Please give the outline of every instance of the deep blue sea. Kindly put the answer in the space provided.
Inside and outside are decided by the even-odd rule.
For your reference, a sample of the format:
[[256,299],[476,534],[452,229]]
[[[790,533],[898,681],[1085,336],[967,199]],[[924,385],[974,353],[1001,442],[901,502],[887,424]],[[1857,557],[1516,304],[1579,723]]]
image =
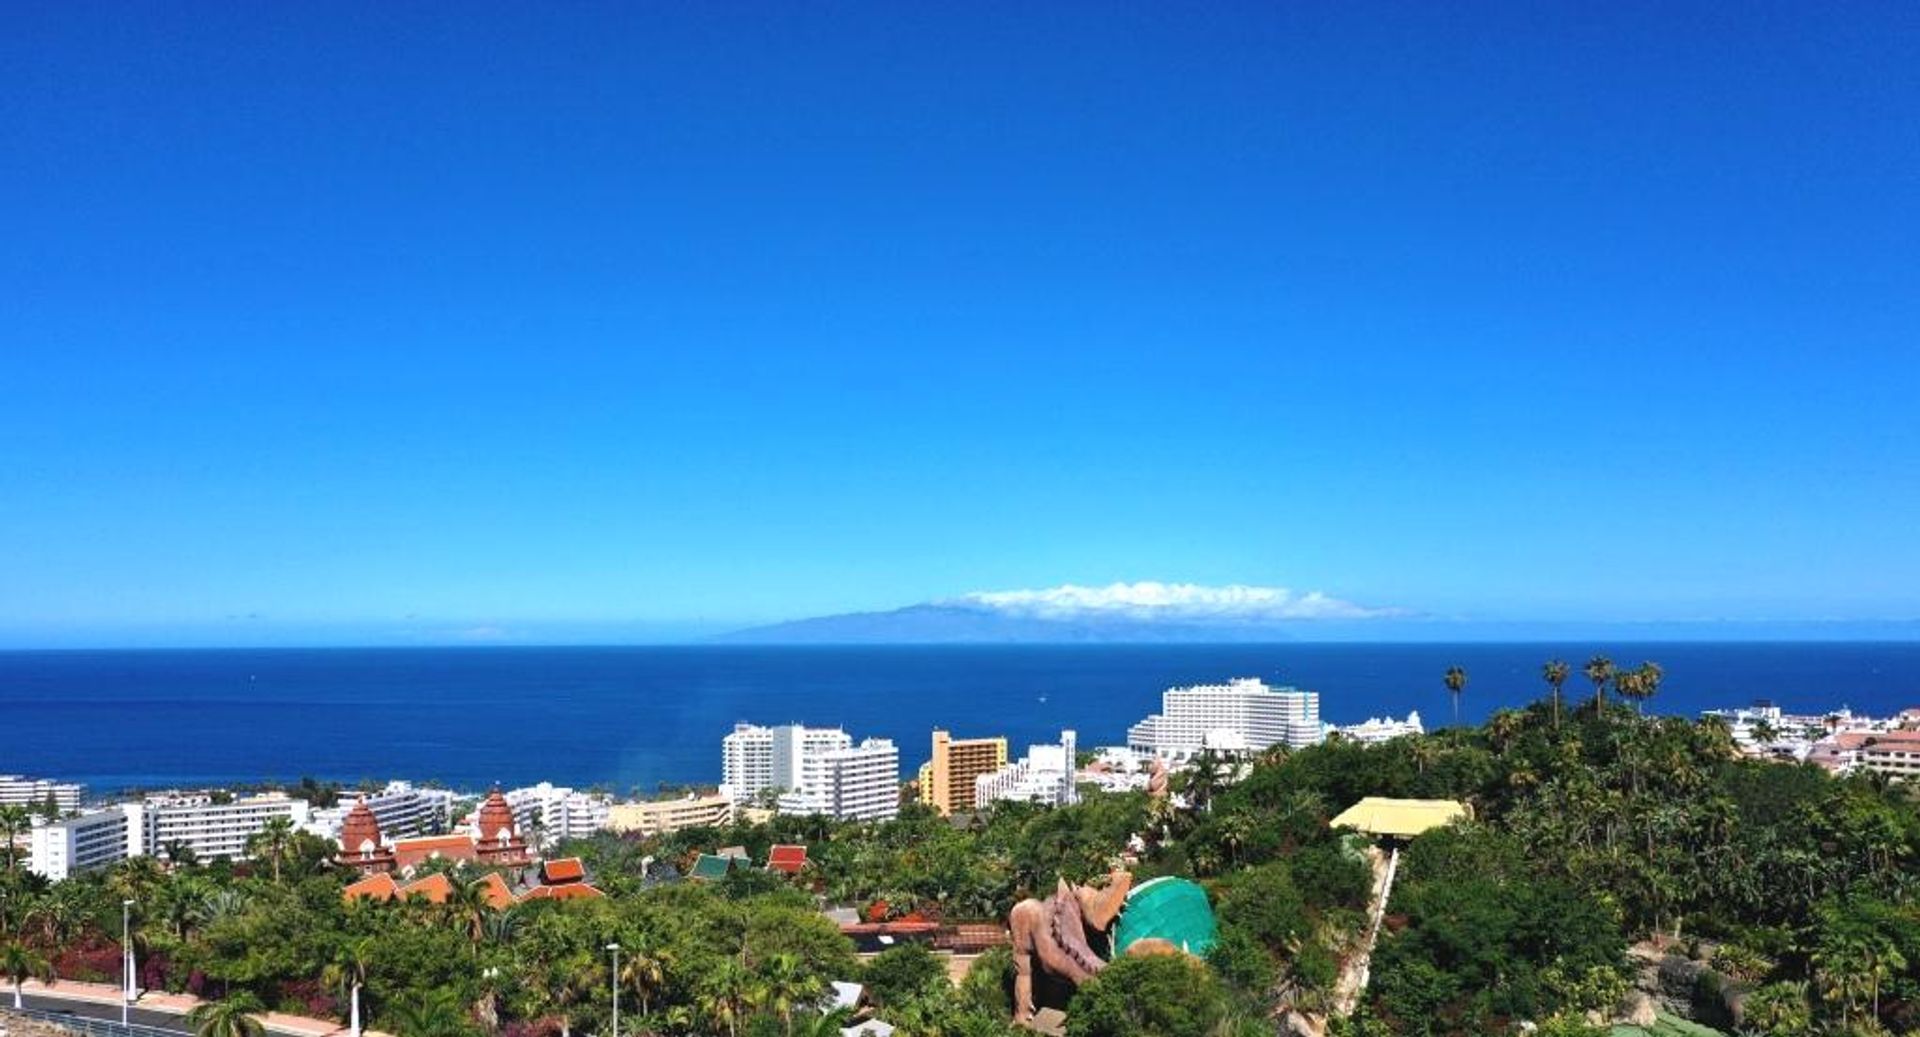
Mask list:
[[1596,644],[1399,644],[943,647],[652,647],[0,652],[0,770],[84,781],[97,793],[122,788],[299,779],[431,779],[464,788],[540,781],[651,790],[656,783],[717,781],[719,739],[738,721],[843,725],[857,737],[889,736],[901,744],[904,770],[926,759],[930,729],[942,725],[960,736],[1007,734],[1015,752],[1073,726],[1083,746],[1117,743],[1169,685],[1253,675],[1320,691],[1324,718],[1342,723],[1418,709],[1431,725],[1447,722],[1451,708],[1440,677],[1454,663],[1470,671],[1462,713],[1471,718],[1542,695],[1539,664],[1555,655],[1575,664],[1569,696],[1584,694],[1578,665],[1598,649],[1622,665],[1658,660],[1668,675],[1651,708],[1680,714],[1767,697],[1791,709],[1888,712],[1920,703],[1920,643]]

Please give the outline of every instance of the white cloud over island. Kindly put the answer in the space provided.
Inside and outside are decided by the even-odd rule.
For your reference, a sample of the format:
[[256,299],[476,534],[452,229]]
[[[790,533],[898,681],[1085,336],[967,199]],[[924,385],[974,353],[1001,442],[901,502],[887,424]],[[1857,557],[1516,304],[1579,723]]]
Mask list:
[[1068,584],[1052,588],[973,592],[949,601],[954,604],[1043,619],[1061,619],[1108,616],[1140,620],[1261,622],[1315,620],[1358,620],[1407,616],[1407,610],[1364,606],[1315,591],[1297,593],[1287,588],[1233,584],[1220,586],[1142,581],[1130,583],[1118,582],[1099,587]]

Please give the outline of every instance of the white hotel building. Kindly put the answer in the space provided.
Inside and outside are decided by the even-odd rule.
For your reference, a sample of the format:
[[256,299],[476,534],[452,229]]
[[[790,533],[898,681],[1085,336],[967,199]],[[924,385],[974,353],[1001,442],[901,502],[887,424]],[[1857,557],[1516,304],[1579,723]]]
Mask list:
[[61,881],[75,874],[145,854],[144,804],[125,803],[55,822],[39,824],[30,829],[27,869],[51,881]]
[[1071,805],[1078,800],[1076,777],[1077,736],[1073,730],[1064,730],[1059,744],[1029,746],[1027,753],[1018,761],[989,774],[982,775],[975,780],[975,809],[985,809],[995,802],[1018,801],[1060,806]]
[[343,792],[336,806],[312,810],[307,828],[314,833],[331,840],[337,840],[346,815],[362,797],[374,815],[383,837],[390,839],[446,833],[449,829],[456,794],[450,790],[422,788],[405,781],[390,781],[382,790],[369,794]]
[[238,859],[247,856],[247,843],[271,818],[285,817],[297,827],[309,827],[309,803],[278,793],[236,798],[222,804],[207,793],[171,794],[149,797],[144,803],[146,852],[165,858],[171,846],[184,845],[202,861],[218,858]]
[[1257,752],[1279,744],[1297,747],[1316,744],[1323,739],[1317,693],[1289,687],[1270,687],[1257,678],[1234,678],[1227,683],[1170,688],[1163,694],[1163,711],[1151,715],[1129,729],[1127,745],[1135,751],[1178,762],[1188,760],[1205,748],[1229,752]]
[[23,806],[34,809],[45,804],[50,797],[62,813],[78,811],[84,792],[84,786],[76,783],[64,783],[12,774],[0,774],[0,806]]
[[611,805],[610,797],[591,794],[553,785],[548,781],[537,785],[506,791],[503,795],[513,811],[517,830],[532,843],[537,832],[540,849],[564,839],[586,838],[607,827]]
[[844,820],[876,820],[897,817],[900,792],[898,748],[888,739],[867,739],[856,745],[843,729],[783,725],[774,727],[740,724],[722,742],[723,782],[733,790],[737,802],[747,803],[768,792],[777,794],[776,808],[784,813],[820,813]]

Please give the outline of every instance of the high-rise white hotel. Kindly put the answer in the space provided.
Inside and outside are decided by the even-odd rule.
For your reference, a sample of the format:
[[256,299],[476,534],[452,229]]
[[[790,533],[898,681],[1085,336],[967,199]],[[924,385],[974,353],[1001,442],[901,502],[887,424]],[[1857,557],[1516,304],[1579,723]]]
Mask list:
[[750,802],[768,790],[777,793],[776,806],[782,813],[820,813],[844,820],[879,820],[897,817],[900,792],[898,748],[888,739],[865,739],[857,745],[843,729],[782,725],[774,728],[740,723],[722,742],[723,779],[740,802]]
[[1270,687],[1257,678],[1235,678],[1224,684],[1209,684],[1170,688],[1163,693],[1163,709],[1129,728],[1128,745],[1135,751],[1177,761],[1186,760],[1207,747],[1222,752],[1259,751],[1278,744],[1299,747],[1318,743],[1323,737],[1316,692],[1289,687]]

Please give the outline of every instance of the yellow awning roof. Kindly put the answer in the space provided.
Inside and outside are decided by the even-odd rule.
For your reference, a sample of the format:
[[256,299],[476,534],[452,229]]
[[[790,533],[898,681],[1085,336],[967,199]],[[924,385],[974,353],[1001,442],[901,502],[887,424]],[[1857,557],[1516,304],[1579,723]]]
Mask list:
[[1378,836],[1411,838],[1431,829],[1472,817],[1466,804],[1445,800],[1419,800],[1366,797],[1331,820],[1332,827],[1347,827]]

